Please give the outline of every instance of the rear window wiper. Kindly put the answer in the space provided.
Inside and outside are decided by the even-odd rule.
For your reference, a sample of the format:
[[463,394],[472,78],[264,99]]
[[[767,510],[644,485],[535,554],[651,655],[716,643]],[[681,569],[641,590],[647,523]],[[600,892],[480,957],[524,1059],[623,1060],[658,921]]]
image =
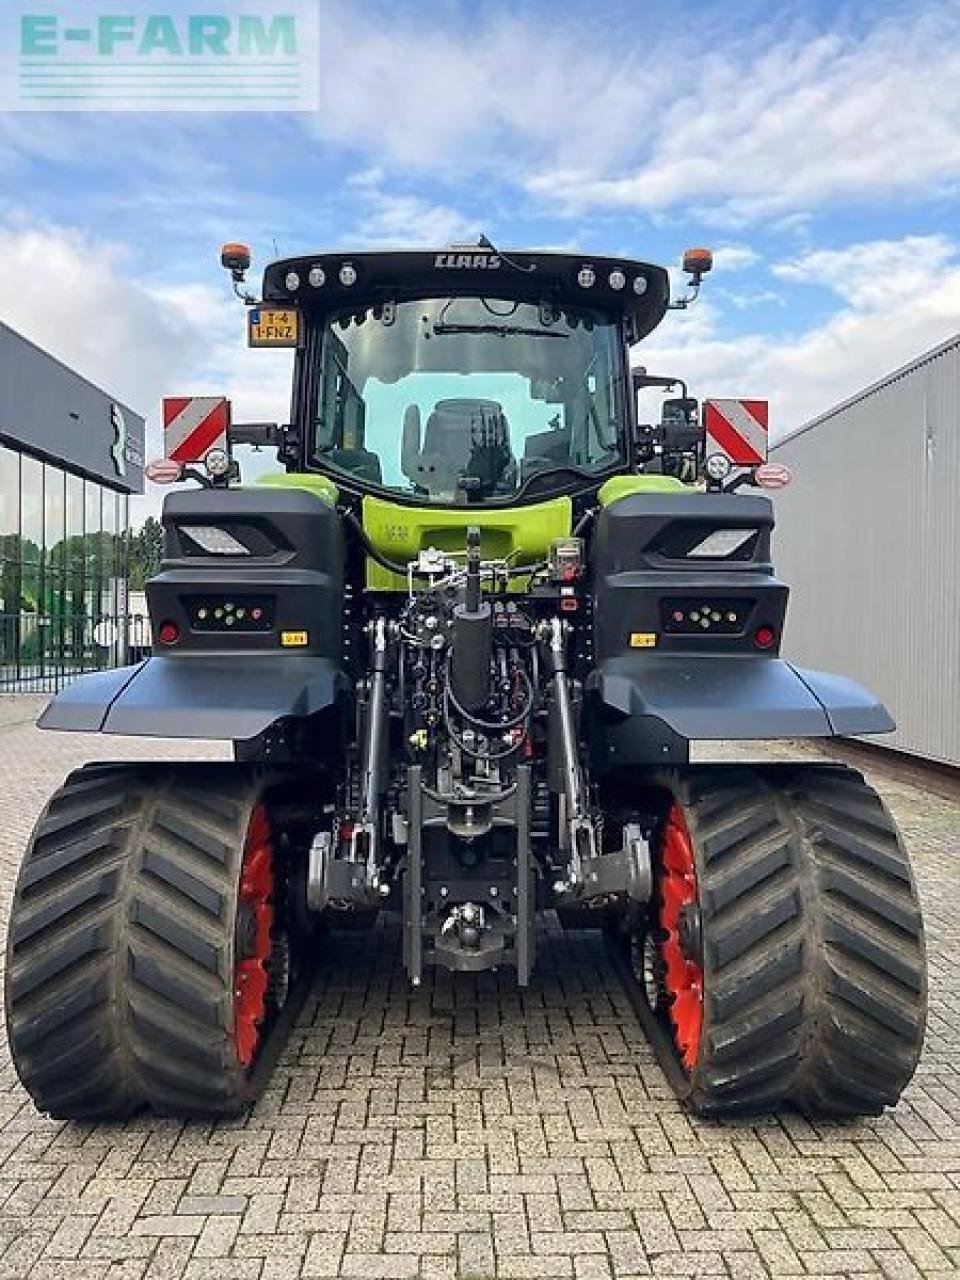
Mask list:
[[513,335],[567,339],[570,335],[563,333],[540,329],[504,325],[482,324],[448,323],[437,322],[432,328],[433,335],[439,336],[457,334],[487,334],[501,336]]

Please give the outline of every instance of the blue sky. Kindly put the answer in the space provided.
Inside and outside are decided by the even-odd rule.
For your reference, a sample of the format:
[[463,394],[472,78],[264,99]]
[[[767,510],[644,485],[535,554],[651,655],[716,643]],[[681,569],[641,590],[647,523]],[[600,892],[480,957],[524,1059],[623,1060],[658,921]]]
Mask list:
[[687,376],[697,394],[768,396],[778,429],[793,427],[960,329],[960,0],[801,4],[538,0],[524,4],[321,0],[321,107],[315,115],[0,115],[0,250],[7,271],[0,316],[150,416],[153,431],[161,394],[225,390],[240,417],[284,416],[285,356],[244,350],[242,309],[232,301],[216,260],[222,239],[246,238],[261,265],[273,255],[343,246],[446,243],[482,230],[498,243],[618,252],[673,265],[686,244],[711,244],[718,263],[699,308],[670,318],[636,358],[650,367]]

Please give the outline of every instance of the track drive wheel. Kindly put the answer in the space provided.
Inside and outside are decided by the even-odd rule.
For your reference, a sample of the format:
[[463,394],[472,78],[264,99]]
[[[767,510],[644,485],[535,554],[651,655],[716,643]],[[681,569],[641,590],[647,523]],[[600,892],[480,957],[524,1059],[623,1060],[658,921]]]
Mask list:
[[908,859],[895,825],[879,797],[854,770],[831,766],[730,766],[689,767],[663,775],[664,814],[653,844],[655,880],[649,922],[632,937],[632,987],[660,1059],[680,1096],[701,1114],[749,1113],[793,1106],[810,1113],[840,1116],[875,1114],[896,1103],[917,1065],[925,1026],[926,976],[921,914]]
[[94,766],[75,772],[52,798],[38,822],[25,855],[15,891],[8,937],[6,995],[8,1035],[17,1072],[39,1109],[59,1118],[121,1118],[147,1105],[164,1114],[208,1115],[236,1113],[260,1091],[275,1054],[289,988],[291,923],[285,900],[286,872],[271,825],[267,785],[258,772],[240,765]]

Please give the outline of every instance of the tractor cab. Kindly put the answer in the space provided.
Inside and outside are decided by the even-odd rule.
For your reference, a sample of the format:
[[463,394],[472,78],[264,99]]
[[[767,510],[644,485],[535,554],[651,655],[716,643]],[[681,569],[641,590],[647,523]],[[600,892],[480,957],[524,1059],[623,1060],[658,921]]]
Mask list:
[[502,254],[484,244],[441,252],[375,252],[286,259],[266,267],[262,304],[252,313],[251,326],[263,327],[263,317],[294,312],[297,344],[293,442],[286,455],[291,470],[324,472],[347,493],[379,494],[401,504],[481,507],[529,504],[599,486],[609,476],[632,469],[637,455],[637,437],[628,348],[654,329],[669,307],[669,281],[664,268],[636,261],[555,253]]
[[[630,350],[660,324],[668,310],[684,309],[694,301],[713,260],[709,249],[688,249],[682,259],[689,286],[686,295],[672,299],[665,268],[631,259],[536,251],[500,252],[483,236],[478,244],[437,251],[379,251],[321,254],[278,260],[265,268],[260,298],[245,291],[251,251],[241,244],[226,244],[220,257],[248,311],[249,346],[296,348],[290,423],[246,423],[211,430],[202,401],[173,399],[163,402],[168,458],[147,468],[158,484],[188,478],[225,487],[240,474],[230,454],[234,445],[274,446],[292,482],[308,487],[323,483],[352,502],[369,499],[422,508],[524,509],[563,497],[582,504],[616,476],[654,473],[687,485],[701,481],[711,490],[755,482],[767,450],[730,448],[736,431],[714,439],[683,379],[658,376],[631,365]],[[637,393],[650,388],[683,393],[664,400],[659,422],[643,422],[638,412]],[[229,403],[217,402],[229,422]]]

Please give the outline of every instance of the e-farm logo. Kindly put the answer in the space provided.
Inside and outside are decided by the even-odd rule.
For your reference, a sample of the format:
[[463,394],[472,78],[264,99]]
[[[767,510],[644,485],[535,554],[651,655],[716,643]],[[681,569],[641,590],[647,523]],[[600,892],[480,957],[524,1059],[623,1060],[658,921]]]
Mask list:
[[318,109],[318,0],[226,0],[212,5],[202,0],[169,0],[154,7],[152,0],[84,0],[54,5],[41,0],[18,0],[0,7],[0,109],[42,111],[305,111]]

